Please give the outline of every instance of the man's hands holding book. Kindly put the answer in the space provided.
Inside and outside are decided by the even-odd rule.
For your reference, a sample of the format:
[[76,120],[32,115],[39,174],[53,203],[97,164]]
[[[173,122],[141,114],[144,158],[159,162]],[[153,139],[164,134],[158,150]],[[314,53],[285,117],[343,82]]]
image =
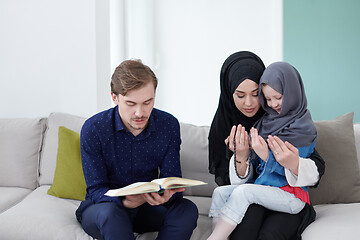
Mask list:
[[147,193],[132,195],[128,195],[123,198],[122,202],[125,208],[135,208],[145,203],[146,202],[153,206],[160,205],[165,203],[177,192],[181,192],[185,191],[185,188],[176,188],[174,189],[165,189],[163,193],[160,194],[156,192]]
[[185,191],[185,187],[198,186],[208,184],[202,181],[184,178],[178,177],[169,177],[165,178],[155,179],[150,182],[136,182],[121,188],[108,190],[105,194],[106,196],[115,197],[123,197],[122,202],[124,207],[131,208],[135,208],[145,203],[146,202],[153,206],[160,205],[168,202],[171,197],[176,193]]

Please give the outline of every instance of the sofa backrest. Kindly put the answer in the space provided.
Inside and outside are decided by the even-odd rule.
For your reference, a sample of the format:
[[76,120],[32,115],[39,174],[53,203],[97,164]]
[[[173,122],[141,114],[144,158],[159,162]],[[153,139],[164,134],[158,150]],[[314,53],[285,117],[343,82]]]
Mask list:
[[61,113],[51,113],[47,120],[47,125],[44,137],[43,147],[40,159],[40,168],[39,185],[52,185],[56,166],[58,143],[58,131],[60,126],[63,126],[67,128],[76,132],[80,132],[82,126],[86,119],[86,118],[81,117],[69,114]]
[[217,186],[214,180],[214,175],[210,174],[208,170],[208,140],[209,126],[197,126],[189,124],[184,123],[180,123],[181,137],[182,140],[180,154],[180,158],[182,169],[182,173],[183,177],[188,178],[199,180],[209,183],[206,185],[195,187],[187,188],[184,195],[201,196],[206,196],[211,197],[214,189]]
[[38,176],[38,165],[45,125],[45,119],[41,118],[21,118],[17,119],[0,119],[0,187],[18,187],[31,189],[35,189],[39,183],[37,182]]
[[[208,183],[204,186],[192,187],[185,190],[185,195],[200,196],[207,196],[211,197],[213,190],[217,185],[214,181],[214,176],[208,172],[208,138],[209,126],[197,126],[185,123],[180,123],[181,136],[182,140],[180,155],[183,177],[188,178],[201,180]],[[46,130],[44,136],[43,145],[40,158],[40,176],[39,181],[40,185],[48,184],[52,184],[56,165],[57,150],[58,142],[58,130],[59,126],[64,126],[76,132],[80,132],[82,126],[86,119],[82,117],[61,113],[51,113],[46,122]],[[356,123],[354,128],[358,160],[360,164],[360,123]],[[32,127],[35,127],[38,136],[42,134],[44,127],[44,121],[39,118],[28,124]],[[0,170],[0,178],[0,186],[6,183],[6,179],[9,178],[6,173],[17,171],[3,168],[3,166]],[[20,132],[25,131],[17,125],[21,123],[14,122],[13,125],[6,125],[19,130],[17,133],[20,139],[21,137]],[[33,180],[26,180],[27,185],[16,183],[29,188],[34,188],[36,182]],[[38,161],[38,154],[36,151],[40,148],[29,147],[25,147],[34,150],[32,161]],[[0,150],[0,164],[6,157]],[[25,140],[21,145],[28,146],[27,144],[36,144]],[[2,138],[0,133],[0,143],[5,142],[8,137]],[[31,140],[37,139],[39,146],[41,142],[41,137],[35,137]],[[22,166],[15,169],[21,169],[19,172],[23,171]],[[16,180],[7,181],[13,184]],[[2,125],[0,120],[0,131]],[[20,174],[23,176],[27,176],[27,174]],[[20,178],[19,181],[26,182]],[[8,121],[14,121],[13,119]],[[1,164],[4,166],[7,164]]]
[[[188,178],[201,180],[208,183],[207,185],[203,186],[188,188],[185,193],[185,195],[207,196],[211,196],[216,184],[214,181],[214,176],[208,172],[208,144],[207,139],[209,128],[208,126],[201,127],[184,123],[180,123],[181,135],[182,141],[180,154],[183,177]],[[72,115],[63,113],[52,113],[48,118],[46,124],[46,130],[44,135],[43,146],[40,159],[40,171],[39,184],[42,185],[51,185],[53,181],[56,164],[58,141],[58,132],[59,126],[64,126],[76,132],[80,132],[82,126],[86,119],[82,117]]]
[[[182,166],[183,176],[189,178],[197,179],[210,183],[206,186],[194,187],[190,188],[185,191],[185,195],[202,196],[211,196],[213,189],[217,186],[214,180],[214,175],[209,174],[208,169],[208,138],[209,126],[204,126],[200,127],[189,124],[184,123],[180,123],[181,129],[181,136],[182,140],[181,151],[181,162]],[[357,159],[360,166],[360,123],[355,123],[354,126],[355,143],[357,151]]]

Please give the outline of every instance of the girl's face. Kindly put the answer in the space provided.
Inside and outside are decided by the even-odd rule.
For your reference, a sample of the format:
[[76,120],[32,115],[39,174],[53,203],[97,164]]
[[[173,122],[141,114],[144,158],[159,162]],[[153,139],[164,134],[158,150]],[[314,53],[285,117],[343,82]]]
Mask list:
[[268,85],[264,84],[262,87],[262,91],[266,100],[268,106],[275,110],[279,115],[280,112],[282,103],[283,95],[278,92],[272,88]]
[[249,117],[253,117],[257,112],[261,106],[259,100],[258,95],[258,91],[259,85],[253,81],[249,79],[245,79],[242,83],[241,82],[233,94],[233,99],[236,106],[238,110],[246,116]]

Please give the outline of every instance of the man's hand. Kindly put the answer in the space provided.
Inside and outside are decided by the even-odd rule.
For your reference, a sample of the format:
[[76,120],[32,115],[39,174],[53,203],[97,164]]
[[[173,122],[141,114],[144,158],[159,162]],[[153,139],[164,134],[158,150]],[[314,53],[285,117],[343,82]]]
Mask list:
[[124,207],[129,208],[135,208],[141,205],[147,201],[144,198],[144,194],[138,194],[136,195],[129,195],[125,197],[122,201]]
[[270,148],[273,152],[276,160],[279,164],[288,169],[296,175],[298,175],[299,159],[299,153],[298,149],[288,142],[284,142],[278,137],[269,135],[268,138],[268,143]]
[[170,198],[177,192],[181,192],[185,191],[185,188],[178,188],[174,189],[166,189],[160,196],[160,194],[155,192],[142,194],[144,198],[144,200],[150,204],[150,205],[154,206],[163,204],[169,201]]
[[265,140],[258,134],[258,130],[257,129],[253,127],[250,131],[251,137],[251,145],[255,152],[262,160],[267,161],[269,154],[268,146]]
[[167,202],[176,192],[181,192],[185,191],[185,188],[179,188],[175,189],[167,189],[160,195],[161,194],[155,192],[151,193],[147,193],[134,195],[129,195],[125,197],[122,201],[124,207],[129,208],[135,208],[147,202],[151,205],[153,206],[158,205],[160,205]]

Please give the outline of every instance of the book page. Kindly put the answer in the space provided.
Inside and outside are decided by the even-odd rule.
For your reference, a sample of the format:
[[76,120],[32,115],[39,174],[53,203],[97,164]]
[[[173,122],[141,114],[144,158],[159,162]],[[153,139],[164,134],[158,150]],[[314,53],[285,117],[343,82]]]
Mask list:
[[160,179],[155,179],[150,182],[152,182],[162,186],[167,179],[170,179],[168,178],[158,178]]
[[156,192],[160,190],[160,188],[158,184],[150,182],[137,182],[135,183],[134,183],[122,188],[109,190],[105,194],[105,195],[110,196],[122,196],[139,194],[151,192]]
[[160,192],[161,190],[185,187],[195,186],[207,184],[207,183],[201,181],[177,177],[170,177],[164,178],[156,179],[150,182],[138,182],[134,183],[122,188],[109,190],[105,194],[105,195],[114,197],[118,196],[122,196],[139,194],[153,192]]
[[[165,178],[153,180],[153,182],[155,182],[161,185],[162,188],[168,189],[184,187],[195,186],[207,184],[207,183],[198,180],[186,179],[188,178],[171,177],[167,177],[169,178]],[[159,180],[161,181],[156,181]]]

